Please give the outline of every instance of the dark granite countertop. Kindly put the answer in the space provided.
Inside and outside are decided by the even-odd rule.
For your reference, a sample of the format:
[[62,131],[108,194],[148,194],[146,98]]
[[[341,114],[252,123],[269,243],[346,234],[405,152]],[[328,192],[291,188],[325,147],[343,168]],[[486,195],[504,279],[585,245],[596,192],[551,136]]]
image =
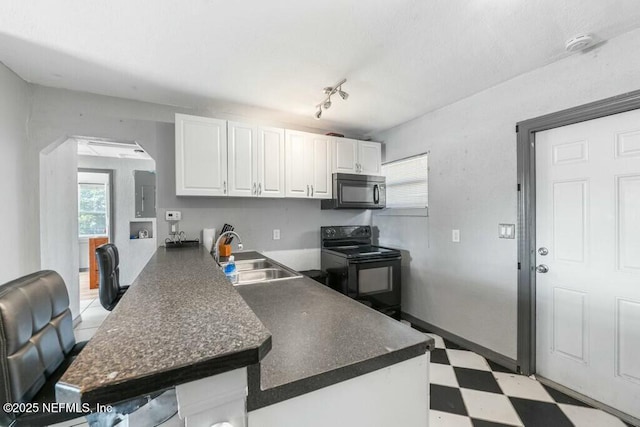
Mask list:
[[235,287],[251,308],[272,333],[272,350],[260,363],[249,367],[249,387],[248,410],[253,410],[346,380],[423,354],[434,345],[433,339],[413,329],[308,278],[304,278]]
[[271,348],[271,334],[237,292],[203,247],[171,249],[159,248],[111,314],[107,317],[94,336],[58,382],[56,389],[57,400],[61,402],[112,403],[245,366],[258,363]]

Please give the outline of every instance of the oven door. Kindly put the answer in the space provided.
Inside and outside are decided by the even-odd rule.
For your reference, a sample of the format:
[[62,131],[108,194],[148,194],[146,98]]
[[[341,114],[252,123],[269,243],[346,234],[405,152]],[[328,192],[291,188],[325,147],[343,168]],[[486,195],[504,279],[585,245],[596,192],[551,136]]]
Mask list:
[[359,260],[349,262],[348,286],[349,286],[348,294],[353,297],[376,309],[383,310],[391,308],[399,308],[401,303],[401,258],[389,258],[387,259]]

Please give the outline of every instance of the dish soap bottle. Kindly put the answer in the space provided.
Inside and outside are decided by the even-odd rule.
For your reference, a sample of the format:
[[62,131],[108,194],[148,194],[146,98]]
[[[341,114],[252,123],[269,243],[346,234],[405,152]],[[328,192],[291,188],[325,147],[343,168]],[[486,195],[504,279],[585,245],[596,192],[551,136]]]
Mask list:
[[237,273],[234,256],[232,255],[231,255],[224,269],[224,273],[234,285],[237,281]]

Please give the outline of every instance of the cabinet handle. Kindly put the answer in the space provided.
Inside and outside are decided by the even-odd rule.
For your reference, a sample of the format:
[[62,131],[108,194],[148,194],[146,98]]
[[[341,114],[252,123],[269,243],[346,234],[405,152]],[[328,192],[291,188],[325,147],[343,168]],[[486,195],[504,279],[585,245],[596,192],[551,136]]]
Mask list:
[[313,197],[314,193],[313,185],[311,185],[311,197]]
[[227,188],[226,181],[223,181],[223,193],[226,194],[227,192]]
[[258,195],[261,195],[262,191],[261,187],[261,183],[259,183],[258,186]]
[[307,197],[309,197],[310,193],[310,187],[311,186],[307,185]]
[[257,195],[256,183],[255,182],[253,183],[252,194]]

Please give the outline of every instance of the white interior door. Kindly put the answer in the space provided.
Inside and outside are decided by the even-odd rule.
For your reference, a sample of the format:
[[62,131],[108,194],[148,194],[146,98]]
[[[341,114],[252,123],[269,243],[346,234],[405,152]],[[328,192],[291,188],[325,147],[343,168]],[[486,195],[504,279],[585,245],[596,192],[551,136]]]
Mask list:
[[554,129],[536,134],[537,266],[536,282],[537,324],[536,365],[537,374],[640,419],[640,109],[625,113]]

